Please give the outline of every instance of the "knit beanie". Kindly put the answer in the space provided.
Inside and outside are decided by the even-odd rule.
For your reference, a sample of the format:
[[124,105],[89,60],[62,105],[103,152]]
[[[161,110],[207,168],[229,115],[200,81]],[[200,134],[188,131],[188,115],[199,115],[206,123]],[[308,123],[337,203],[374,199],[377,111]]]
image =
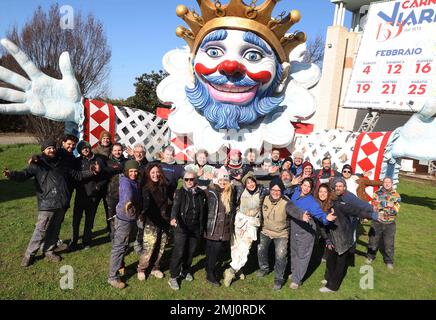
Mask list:
[[82,151],[85,148],[89,148],[90,150],[92,149],[90,144],[89,143],[89,142],[83,140],[79,142],[77,146],[77,150],[80,155]]
[[220,168],[216,171],[216,179],[217,183],[220,179],[228,180],[229,181],[230,179],[229,174],[225,167],[224,166]]
[[41,151],[43,151],[47,148],[51,146],[54,146],[52,147],[56,148],[56,141],[53,139],[46,139],[48,140],[44,140],[41,144]]
[[124,167],[124,173],[127,177],[127,175],[130,169],[135,169],[139,170],[139,163],[135,160],[129,160],[125,162]]
[[345,169],[349,169],[352,175],[353,173],[353,172],[352,168],[350,164],[345,164],[342,169],[342,171]]
[[108,137],[111,141],[112,140],[112,136],[110,132],[104,130],[100,133],[99,142],[101,142],[104,137]]
[[305,161],[302,166],[302,168],[303,172],[305,168],[309,166],[312,167],[313,170],[313,166],[309,161]]
[[270,191],[274,186],[278,186],[283,194],[284,190],[285,192],[285,187],[282,181],[279,177],[274,177],[270,183],[269,187]]
[[242,181],[243,185],[246,185],[247,180],[250,179],[254,181],[256,184],[257,182],[257,181],[255,177],[253,172],[251,171],[248,172],[248,173],[244,175],[245,176],[241,179],[241,183]]
[[333,178],[331,185],[333,189],[334,189],[337,183],[344,183],[342,184],[346,187],[347,185],[346,180],[342,177],[337,177]]

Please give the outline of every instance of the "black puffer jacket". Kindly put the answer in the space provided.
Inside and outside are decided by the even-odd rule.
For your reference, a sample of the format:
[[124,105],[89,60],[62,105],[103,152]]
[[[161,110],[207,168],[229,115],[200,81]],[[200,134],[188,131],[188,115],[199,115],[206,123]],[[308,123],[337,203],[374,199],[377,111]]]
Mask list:
[[38,208],[40,211],[60,209],[66,209],[69,205],[71,194],[68,182],[72,179],[78,181],[95,176],[92,172],[88,170],[81,172],[72,169],[64,162],[59,158],[49,159],[44,155],[40,155],[37,163],[31,163],[28,168],[22,171],[12,171],[10,174],[10,179],[18,182],[22,182],[32,177],[35,177],[36,194],[38,202]]
[[[94,197],[100,194],[105,194],[107,186],[108,180],[108,176],[105,174],[101,174],[99,175],[93,176],[78,183],[76,187],[77,196],[86,198],[87,197]],[[82,157],[84,156],[79,157],[81,171],[87,171],[91,169],[91,166],[95,165],[96,162],[98,162],[100,166],[102,172],[106,172],[106,166],[105,161],[103,157],[99,155],[94,154],[90,159]]]
[[234,230],[233,225],[236,212],[236,193],[234,189],[232,191],[232,197],[230,205],[230,213],[228,214],[225,213],[224,206],[220,200],[222,191],[220,187],[214,184],[207,192],[207,217],[205,235],[204,235],[206,239],[217,241],[229,241],[230,239],[232,230]]
[[[198,217],[200,229],[200,233],[201,235],[204,231],[205,214],[207,209],[206,196],[205,192],[196,186],[193,193],[191,194],[184,188],[176,190],[173,204],[171,214],[171,219],[177,219],[177,224],[176,231],[187,231],[188,229],[186,218],[186,215],[189,209],[190,204],[195,213]],[[190,201],[194,202],[191,205]]]
[[333,207],[335,216],[337,217],[335,221],[324,227],[326,231],[327,237],[327,243],[333,244],[336,252],[340,255],[347,251],[352,247],[354,242],[353,237],[353,231],[350,217],[353,216],[361,218],[370,219],[378,219],[377,214],[371,214],[360,209],[350,204],[343,201],[342,197],[338,197],[337,199],[333,201]]

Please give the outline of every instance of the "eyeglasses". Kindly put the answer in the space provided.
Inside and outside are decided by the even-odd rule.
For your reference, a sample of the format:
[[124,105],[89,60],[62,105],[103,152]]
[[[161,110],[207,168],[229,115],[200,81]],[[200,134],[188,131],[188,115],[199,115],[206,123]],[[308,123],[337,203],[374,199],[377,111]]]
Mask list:
[[192,182],[196,179],[192,178],[184,178],[184,181],[187,182]]
[[351,171],[349,170],[344,170],[341,172],[346,173],[351,173]]

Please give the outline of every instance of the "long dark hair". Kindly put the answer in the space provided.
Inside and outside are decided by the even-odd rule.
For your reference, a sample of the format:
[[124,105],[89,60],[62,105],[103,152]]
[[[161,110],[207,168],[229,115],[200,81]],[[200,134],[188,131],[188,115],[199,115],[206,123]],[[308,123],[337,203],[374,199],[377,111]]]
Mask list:
[[[146,167],[145,174],[146,183],[145,184],[145,189],[146,189],[154,193],[155,192],[163,192],[163,194],[166,190],[166,180],[162,169],[160,165],[156,163],[151,163]],[[151,180],[150,174],[151,170],[156,167],[158,169],[160,176],[158,182],[156,183]]]
[[[315,199],[320,203],[321,207],[324,212],[329,212],[329,211],[333,204],[333,200],[335,200],[336,199],[336,195],[327,183],[324,183],[319,185],[315,192]],[[326,200],[322,201],[319,197],[319,191],[322,187],[323,188],[327,190],[328,195]]]

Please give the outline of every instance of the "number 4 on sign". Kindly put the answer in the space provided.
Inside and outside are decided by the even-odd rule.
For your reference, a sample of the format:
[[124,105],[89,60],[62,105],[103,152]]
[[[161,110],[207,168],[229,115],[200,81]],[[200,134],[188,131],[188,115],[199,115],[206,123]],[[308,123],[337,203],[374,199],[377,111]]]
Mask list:
[[363,73],[366,73],[368,75],[371,71],[371,66],[369,66],[365,67],[365,69],[363,71]]

